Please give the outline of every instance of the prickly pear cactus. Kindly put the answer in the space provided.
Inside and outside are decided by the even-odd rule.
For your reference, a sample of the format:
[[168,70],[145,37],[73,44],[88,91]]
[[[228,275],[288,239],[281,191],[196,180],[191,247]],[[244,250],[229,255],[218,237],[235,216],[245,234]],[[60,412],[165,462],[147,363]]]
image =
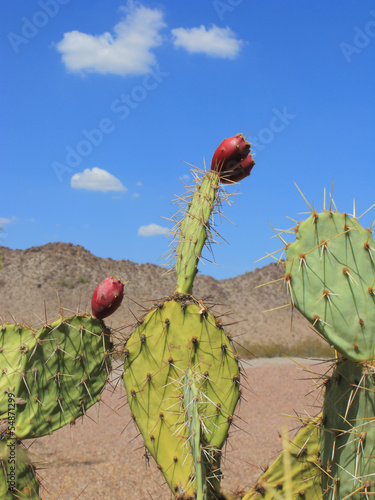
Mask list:
[[[109,331],[102,322],[88,315],[62,318],[37,330],[25,326],[3,324],[0,328],[0,420],[12,420],[12,432],[20,439],[39,437],[50,433],[68,423],[73,424],[77,418],[85,413],[87,409],[100,399],[101,393],[110,371],[111,364]],[[9,398],[12,393],[12,403],[10,407]]]
[[226,439],[239,396],[240,373],[235,353],[221,325],[202,303],[183,295],[177,295],[152,309],[146,316],[126,344],[124,381],[133,418],[142,433],[146,446],[154,458],[172,490],[177,494],[193,498],[196,490],[204,495],[197,498],[205,498],[211,485],[206,482],[207,475],[215,491],[220,482],[220,451]]
[[[175,268],[177,283],[175,293],[152,308],[139,324],[127,342],[125,349],[124,382],[133,419],[139,428],[147,447],[176,497],[183,499],[207,499],[222,498],[220,491],[221,472],[220,468],[221,450],[226,439],[240,395],[240,372],[237,358],[231,343],[222,326],[202,300],[195,299],[192,295],[193,284],[203,247],[211,240],[213,229],[212,214],[227,196],[220,188],[220,181],[233,182],[248,175],[254,163],[252,159],[245,161],[251,147],[239,133],[230,142],[228,149],[214,155],[211,171],[195,177],[195,187],[186,206],[181,208],[185,216],[180,220],[175,220],[178,244],[175,249]],[[227,156],[231,162],[224,163]]]
[[374,352],[375,344],[373,335],[375,323],[375,263],[374,259],[375,245],[371,230],[363,228],[357,218],[330,209],[319,213],[312,209],[310,216],[296,227],[296,241],[286,247],[286,256],[284,281],[290,294],[292,306],[298,309],[312,324],[318,333],[334,346],[339,357],[332,374],[326,381],[321,432],[322,486],[324,499],[363,499],[373,494],[375,473],[374,426],[375,421]]

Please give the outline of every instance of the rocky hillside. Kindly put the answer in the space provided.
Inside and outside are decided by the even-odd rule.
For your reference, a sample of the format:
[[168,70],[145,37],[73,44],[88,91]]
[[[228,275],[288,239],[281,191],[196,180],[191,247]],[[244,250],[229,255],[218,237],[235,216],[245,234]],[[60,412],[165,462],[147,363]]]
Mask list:
[[[141,314],[155,302],[173,293],[175,284],[174,273],[166,273],[165,269],[151,264],[138,264],[125,260],[118,261],[96,257],[83,247],[64,243],[50,243],[43,246],[30,248],[26,250],[13,250],[1,246],[2,266],[0,270],[0,315],[4,321],[37,325],[44,321],[54,319],[60,312],[60,304],[64,309],[64,315],[77,312],[90,312],[91,295],[98,283],[109,274],[130,282],[126,286],[126,296],[120,309],[106,321],[112,327],[131,334],[131,326]],[[322,344],[310,329],[308,324],[297,312],[293,312],[293,326],[291,322],[291,307],[286,307],[270,312],[263,312],[286,304],[290,301],[280,282],[258,288],[262,284],[277,280],[282,276],[282,266],[273,263],[231,279],[219,280],[206,276],[197,276],[194,289],[195,296],[206,300],[209,305],[215,305],[214,310],[218,315],[223,315],[222,320],[236,341],[258,354],[278,355],[284,353],[293,353],[297,348],[297,354],[317,355]]]

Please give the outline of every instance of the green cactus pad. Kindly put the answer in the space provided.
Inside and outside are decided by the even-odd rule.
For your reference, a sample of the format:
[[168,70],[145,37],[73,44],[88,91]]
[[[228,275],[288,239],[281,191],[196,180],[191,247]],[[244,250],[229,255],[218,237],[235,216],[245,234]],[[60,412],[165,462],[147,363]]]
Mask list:
[[24,370],[27,358],[26,354],[30,349],[35,347],[35,336],[36,332],[30,328],[24,326],[3,324],[0,328],[0,420],[8,418],[8,391],[14,392],[15,387],[19,381],[20,375]]
[[373,360],[374,354],[375,290],[375,243],[370,230],[364,229],[356,219],[337,212],[325,211],[320,213],[313,212],[308,219],[298,225],[296,236],[296,241],[287,247],[287,258],[284,278],[294,306],[312,323],[316,330],[324,336],[326,340],[346,357],[355,361]]
[[197,273],[197,268],[203,247],[210,235],[210,217],[215,206],[219,201],[219,182],[220,178],[218,173],[214,171],[210,171],[197,181],[197,189],[194,193],[186,210],[186,215],[179,224],[179,242],[176,252],[176,258],[175,267],[177,283],[176,292],[180,293],[191,294],[195,277]]
[[4,325],[0,330],[0,399],[1,419],[7,419],[9,415],[9,395],[14,398],[15,434],[19,439],[38,437],[51,433],[68,423],[72,423],[90,407],[99,400],[110,370],[110,358],[109,351],[110,345],[109,332],[102,322],[90,316],[73,316],[68,318],[63,318],[37,331],[13,325]]
[[34,466],[30,462],[27,450],[16,437],[10,437],[3,434],[0,440],[0,498],[3,500],[23,499],[32,500],[40,499],[39,492],[39,482],[36,475]]
[[[142,434],[146,445],[165,477],[172,491],[180,495],[193,496],[197,490],[195,463],[203,460],[212,473],[213,482],[220,478],[220,451],[227,436],[239,395],[239,367],[229,340],[220,324],[206,309],[203,303],[185,295],[177,295],[172,299],[160,304],[149,312],[127,342],[124,367],[124,381],[133,418]],[[191,441],[199,431],[199,446]],[[194,407],[186,408],[191,403],[194,399]]]
[[[320,500],[323,498],[322,493],[321,483],[320,448],[320,431],[319,424],[320,418],[319,416],[305,424],[290,443],[286,452],[280,454],[273,464],[269,467],[259,479],[255,485],[243,498],[243,500],[249,500],[253,498],[257,498],[267,500],[290,500],[296,498],[300,498],[306,500]],[[290,491],[288,491],[287,483],[289,478]],[[287,478],[288,470],[288,466],[290,471],[290,477]],[[286,456],[289,463],[285,464]]]
[[324,498],[328,500],[349,498],[355,500],[371,498],[375,490],[375,366],[368,364],[358,364],[349,360],[339,361],[331,377],[327,380],[324,401],[324,409],[321,432],[321,454],[322,466],[326,472],[323,478],[323,484]]

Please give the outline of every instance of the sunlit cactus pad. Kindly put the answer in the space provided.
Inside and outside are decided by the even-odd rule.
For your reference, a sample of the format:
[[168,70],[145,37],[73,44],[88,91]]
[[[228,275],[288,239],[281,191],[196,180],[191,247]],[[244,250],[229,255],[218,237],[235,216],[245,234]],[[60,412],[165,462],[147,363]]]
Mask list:
[[176,224],[178,239],[178,245],[175,250],[175,267],[177,282],[177,292],[188,294],[192,293],[194,279],[198,271],[198,264],[203,247],[208,244],[212,238],[213,223],[209,221],[212,219],[212,213],[218,210],[222,201],[225,197],[219,183],[220,178],[218,173],[214,171],[210,171],[201,176],[197,169],[195,172],[195,180],[196,188],[193,192],[188,194],[181,207],[182,211],[185,215],[182,220],[178,220],[177,213],[174,220]]
[[369,364],[355,363],[349,360],[345,360],[338,363],[331,377],[327,380],[321,434],[321,454],[322,466],[326,472],[323,484],[324,498],[329,500],[349,498],[355,500],[373,497],[375,489],[374,483],[375,471],[375,367]]
[[30,462],[27,449],[17,439],[2,434],[0,441],[0,499],[5,500],[22,499],[35,500],[40,498],[39,493],[39,482],[36,475],[35,468]]
[[[195,300],[190,296],[181,294],[156,306],[144,318],[128,341],[125,349],[124,380],[132,415],[143,436],[146,445],[165,477],[170,487],[176,494],[194,498],[195,492],[200,489],[199,477],[201,465],[208,468],[205,472],[214,488],[216,482],[220,482],[220,451],[227,436],[239,396],[240,377],[238,363],[231,344],[221,325],[202,303]],[[198,432],[200,436],[198,447],[195,439]]]
[[298,225],[296,232],[296,241],[287,247],[287,259],[285,271],[285,280],[291,296],[292,303],[335,348],[345,356],[355,361],[370,360],[374,358],[375,290],[375,243],[370,230],[364,229],[357,219],[346,214],[333,211],[324,211],[320,213],[313,211],[309,218]]
[[4,324],[0,329],[0,419],[7,419],[9,415],[9,394],[13,394],[15,405],[15,434],[20,439],[39,437],[50,433],[68,423],[74,423],[75,419],[84,414],[87,409],[99,400],[110,371],[110,337],[104,323],[87,315],[62,318],[37,330],[16,325]]
[[320,453],[320,430],[319,426],[320,418],[319,416],[311,421],[307,421],[291,442],[287,448],[264,473],[259,479],[256,484],[243,498],[243,500],[248,500],[257,498],[267,500],[290,500],[296,498],[300,498],[306,500],[322,500]]

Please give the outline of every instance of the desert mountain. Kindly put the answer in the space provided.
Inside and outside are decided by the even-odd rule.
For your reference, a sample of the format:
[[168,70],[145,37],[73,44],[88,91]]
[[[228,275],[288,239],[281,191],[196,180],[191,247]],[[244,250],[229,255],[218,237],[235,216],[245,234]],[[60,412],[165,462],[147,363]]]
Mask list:
[[[126,284],[126,295],[119,310],[105,322],[116,329],[132,323],[156,302],[172,294],[175,287],[174,273],[166,273],[164,268],[151,264],[139,264],[128,261],[97,257],[81,246],[58,242],[22,250],[13,250],[1,246],[2,266],[0,270],[0,315],[5,321],[31,324],[35,326],[45,321],[46,314],[49,321],[60,314],[60,303],[66,315],[77,312],[91,312],[90,302],[94,289],[106,276],[112,275],[130,283]],[[212,311],[219,315],[234,339],[257,354],[272,354],[293,353],[295,346],[308,346],[308,351],[299,354],[314,355],[315,351],[308,352],[310,348],[322,348],[321,342],[298,312],[294,312],[291,327],[291,307],[286,307],[269,312],[264,311],[277,308],[288,303],[289,299],[281,281],[276,281],[283,276],[282,266],[272,263],[231,279],[219,280],[203,275],[197,275],[193,292],[196,298],[205,300],[209,305],[216,304]],[[257,288],[257,286],[274,281],[277,283]],[[124,328],[127,334],[133,330]]]

